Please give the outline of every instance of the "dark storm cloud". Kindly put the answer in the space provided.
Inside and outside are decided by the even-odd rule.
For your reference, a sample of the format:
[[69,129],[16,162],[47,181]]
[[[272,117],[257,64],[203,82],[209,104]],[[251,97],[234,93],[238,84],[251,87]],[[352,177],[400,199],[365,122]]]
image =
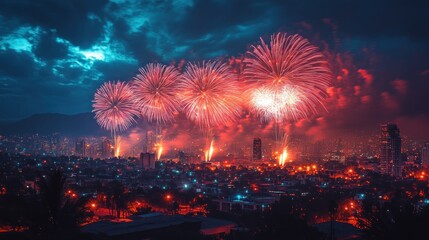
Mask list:
[[53,29],[57,30],[60,36],[79,46],[88,47],[101,36],[102,28],[103,24],[101,20],[96,18],[101,12],[108,0],[63,0],[59,1],[55,0],[40,0],[36,1],[30,0],[8,0],[0,2],[0,13],[7,18],[13,19],[23,24],[34,25],[38,25],[48,29]]
[[197,1],[192,8],[187,8],[185,17],[182,21],[182,26],[179,30],[189,38],[199,38],[208,33],[217,32],[221,32],[233,26],[240,25],[249,25],[259,21],[264,21],[263,18],[267,19],[271,17],[266,14],[273,11],[273,7],[263,1],[261,2],[241,0],[235,1]]
[[[127,49],[131,52],[135,59],[139,62],[139,67],[149,62],[155,61],[160,63],[161,57],[152,49],[145,47],[148,41],[146,38],[145,34],[141,33],[128,34],[124,34],[128,29],[123,21],[118,23],[115,33],[117,37],[123,41]],[[147,29],[143,28],[143,32]]]
[[35,55],[45,60],[49,60],[62,59],[67,57],[68,52],[68,48],[64,43],[60,43],[56,41],[57,35],[54,31],[49,31],[48,33],[44,34],[42,34],[39,44],[35,47],[34,52]]
[[260,35],[265,36],[274,32],[278,29],[278,25],[281,21],[279,17],[275,12],[275,5],[264,1],[247,1],[242,0],[238,1],[196,1],[193,6],[185,9],[184,17],[174,24],[178,27],[172,28],[172,31],[178,34],[182,40],[190,44],[189,57],[193,60],[200,60],[206,58],[213,58],[223,56],[239,55],[244,53],[248,48],[250,44],[256,42]]
[[354,37],[404,36],[420,38],[429,38],[429,32],[427,28],[427,22],[429,22],[429,16],[425,13],[429,6],[427,1],[386,0],[372,1],[368,0],[356,1],[352,0],[334,1],[300,0],[290,0],[288,1],[273,1],[278,3],[276,9],[278,13],[282,15],[291,22],[307,21],[308,22],[315,22],[321,19],[331,19],[341,30],[338,35],[345,37],[349,36]]
[[[0,107],[3,112],[2,119],[15,119],[15,116],[26,116],[30,113],[44,112],[49,111],[54,111],[61,112],[67,102],[71,102],[74,98],[72,92],[75,89],[54,84],[55,78],[47,67],[41,67],[34,63],[32,57],[24,53],[19,55],[15,53],[14,56],[21,56],[11,63],[9,70],[15,71],[21,74],[9,75],[7,80],[0,78],[0,83],[7,84],[3,87],[0,87]],[[11,61],[13,57],[9,57],[5,60]],[[3,60],[0,53],[0,61]],[[4,64],[4,60],[2,66],[9,67]],[[74,103],[79,105],[79,102]]]
[[24,78],[31,76],[36,69],[36,64],[33,58],[28,53],[24,52],[18,53],[12,50],[8,50],[4,51],[0,51],[0,78],[8,77],[14,79]]
[[[138,73],[138,69],[137,69],[135,64],[131,64],[117,61],[119,62],[104,63],[104,62],[97,63],[97,64],[93,66],[99,70],[99,71],[104,73],[104,77],[107,79],[114,81],[120,80],[122,81],[126,81],[130,80]],[[101,85],[101,83],[100,83],[96,85]],[[115,66],[114,68],[111,66]]]

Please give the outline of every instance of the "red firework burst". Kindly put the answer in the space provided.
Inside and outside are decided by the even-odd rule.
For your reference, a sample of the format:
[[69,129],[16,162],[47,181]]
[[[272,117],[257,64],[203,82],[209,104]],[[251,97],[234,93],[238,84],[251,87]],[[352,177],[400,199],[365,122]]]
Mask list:
[[167,66],[160,64],[151,64],[139,69],[140,73],[134,79],[132,83],[132,88],[136,105],[139,110],[142,117],[158,124],[165,124],[173,121],[174,117],[174,113],[178,112],[180,104],[179,103],[177,91],[177,81],[180,74],[174,66]]
[[188,118],[204,129],[208,129],[222,125],[229,121],[235,121],[239,116],[241,109],[240,105],[241,101],[241,93],[236,74],[233,73],[228,65],[219,61],[211,61],[200,64],[188,64],[179,84],[181,91],[181,100],[183,104],[183,108]]
[[116,82],[106,82],[96,91],[93,102],[93,112],[95,113],[95,117],[99,125],[108,130],[114,133],[125,130],[135,122],[134,118],[138,113],[135,107],[134,101],[132,97],[133,94],[129,85],[123,82],[118,81]]
[[[331,72],[324,57],[317,48],[309,43],[308,40],[298,35],[294,35],[288,36],[284,33],[278,33],[271,36],[270,45],[266,44],[262,38],[260,45],[252,46],[251,50],[247,52],[247,56],[244,60],[245,66],[243,74],[246,81],[251,87],[247,92],[250,98],[250,107],[258,113],[261,117],[278,121],[285,119],[288,120],[295,120],[299,118],[307,117],[317,112],[318,107],[323,107],[322,101],[326,96],[326,90],[329,85],[331,78]],[[258,101],[262,92],[274,99],[281,99],[278,101],[271,101],[271,105],[267,106],[268,103],[265,98],[263,102]],[[294,92],[294,104],[290,104],[290,92]]]

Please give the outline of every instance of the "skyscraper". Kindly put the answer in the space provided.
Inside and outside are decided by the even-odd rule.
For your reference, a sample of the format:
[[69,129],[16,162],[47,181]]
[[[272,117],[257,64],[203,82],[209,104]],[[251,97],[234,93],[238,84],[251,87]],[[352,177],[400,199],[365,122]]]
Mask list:
[[105,159],[106,158],[111,158],[113,155],[113,147],[109,139],[106,138],[102,140],[101,147],[101,158]]
[[76,141],[75,150],[76,155],[78,156],[85,157],[87,155],[87,151],[85,150],[87,150],[86,143],[84,139],[80,139]]
[[262,142],[260,138],[254,138],[253,143],[253,160],[261,160],[262,158]]
[[399,129],[395,123],[391,123],[381,125],[380,150],[380,170],[382,174],[391,175],[395,177],[401,177],[402,175],[401,145],[401,139]]
[[429,169],[429,144],[427,141],[422,149],[422,163],[423,167],[426,167],[424,168]]
[[155,154],[153,153],[141,153],[140,156],[140,160],[142,164],[142,168],[145,170],[150,169],[155,169],[155,163],[156,159],[155,158]]

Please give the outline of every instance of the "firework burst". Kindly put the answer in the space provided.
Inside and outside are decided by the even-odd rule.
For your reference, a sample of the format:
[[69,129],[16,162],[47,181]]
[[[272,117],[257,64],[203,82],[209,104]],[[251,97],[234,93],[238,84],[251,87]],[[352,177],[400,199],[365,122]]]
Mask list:
[[181,100],[183,104],[183,108],[187,117],[203,129],[210,129],[224,124],[229,121],[234,121],[239,117],[241,109],[240,105],[241,99],[241,94],[236,74],[232,73],[231,68],[227,65],[218,61],[204,62],[200,65],[189,63],[184,73],[180,84],[181,94]]
[[116,148],[119,148],[116,134],[121,131],[125,130],[132,125],[135,121],[134,117],[138,114],[138,112],[135,107],[134,101],[132,98],[132,91],[128,84],[118,81],[116,82],[106,82],[96,91],[93,102],[93,111],[95,114],[95,118],[100,126],[112,132]]
[[176,69],[174,66],[167,66],[160,64],[155,64],[151,63],[142,68],[139,69],[140,73],[134,79],[132,83],[132,88],[136,105],[140,112],[141,116],[149,121],[158,124],[164,124],[172,122],[174,119],[174,113],[178,112],[179,108],[179,101],[177,97],[177,81],[180,73]]
[[[187,65],[180,84],[181,94],[181,100],[183,104],[183,109],[188,119],[196,123],[206,133],[206,161],[209,161],[213,153],[212,140],[214,128],[225,124],[229,121],[234,121],[239,117],[241,109],[240,105],[241,101],[241,93],[237,77],[228,65],[217,61],[211,62],[204,62],[200,65],[191,63]],[[210,147],[207,145],[210,141]]]
[[326,96],[326,90],[329,85],[331,77],[331,72],[323,55],[319,52],[318,48],[312,45],[304,38],[298,35],[291,35],[289,36],[284,33],[278,33],[271,36],[270,45],[266,44],[262,38],[260,44],[252,47],[244,60],[245,67],[243,71],[243,76],[250,87],[246,92],[251,110],[265,120],[274,120],[276,125],[275,129],[276,141],[281,153],[279,157],[279,163],[282,167],[286,163],[287,153],[286,149],[287,143],[287,136],[282,125],[284,121],[292,121],[303,118],[307,118],[316,113],[319,108],[323,106],[322,102]]
[[157,149],[157,160],[161,159],[162,149],[162,126],[172,122],[174,119],[174,114],[179,111],[180,104],[177,95],[177,81],[180,74],[174,66],[166,66],[166,65],[150,63],[143,68],[139,69],[140,73],[134,79],[132,83],[132,88],[136,105],[142,117],[155,124],[155,130],[157,137],[156,147]]
[[134,116],[138,113],[135,107],[132,97],[133,94],[129,85],[123,82],[118,81],[116,82],[109,82],[105,83],[96,91],[93,103],[93,112],[95,113],[95,117],[100,126],[110,131],[119,132],[125,130],[135,122]]
[[[283,33],[278,33],[271,36],[270,45],[266,44],[262,38],[260,44],[252,47],[244,60],[245,66],[243,75],[247,83],[251,86],[249,92],[251,105],[261,117],[273,119],[277,121],[286,120],[296,120],[304,117],[308,117],[317,112],[318,107],[323,107],[322,101],[326,96],[326,89],[329,85],[331,77],[331,73],[327,62],[324,57],[319,51],[317,47],[313,46],[304,38],[298,35],[294,35],[288,36]],[[280,101],[272,101],[272,104],[268,106],[259,104],[254,98],[259,98],[261,91]],[[295,104],[287,104],[291,99],[294,94]]]

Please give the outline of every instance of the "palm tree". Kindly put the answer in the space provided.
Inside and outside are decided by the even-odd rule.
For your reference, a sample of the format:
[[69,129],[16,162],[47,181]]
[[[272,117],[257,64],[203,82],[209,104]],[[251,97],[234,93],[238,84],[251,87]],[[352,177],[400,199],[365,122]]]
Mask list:
[[114,181],[109,184],[109,185],[107,189],[106,194],[110,200],[110,205],[108,206],[111,206],[112,210],[116,211],[116,218],[120,218],[121,214],[121,210],[123,214],[127,208],[127,202],[128,204],[127,196],[125,193],[125,189],[123,185],[118,181]]
[[87,200],[89,199],[80,198],[76,200],[66,197],[65,190],[66,178],[60,170],[55,170],[46,177],[41,177],[38,186],[40,190],[40,194],[35,199],[33,210],[33,224],[32,228],[33,232],[43,239],[73,239],[79,232],[79,225],[91,214],[86,206]]
[[40,176],[40,179],[37,184],[40,190],[39,194],[34,193],[29,196],[3,196],[0,199],[0,223],[11,226],[16,229],[21,228],[29,230],[24,232],[14,232],[10,239],[25,239],[62,240],[81,239],[79,228],[80,224],[91,214],[86,206],[87,199],[71,199],[66,197],[65,192],[66,177],[58,169],[44,177]]

